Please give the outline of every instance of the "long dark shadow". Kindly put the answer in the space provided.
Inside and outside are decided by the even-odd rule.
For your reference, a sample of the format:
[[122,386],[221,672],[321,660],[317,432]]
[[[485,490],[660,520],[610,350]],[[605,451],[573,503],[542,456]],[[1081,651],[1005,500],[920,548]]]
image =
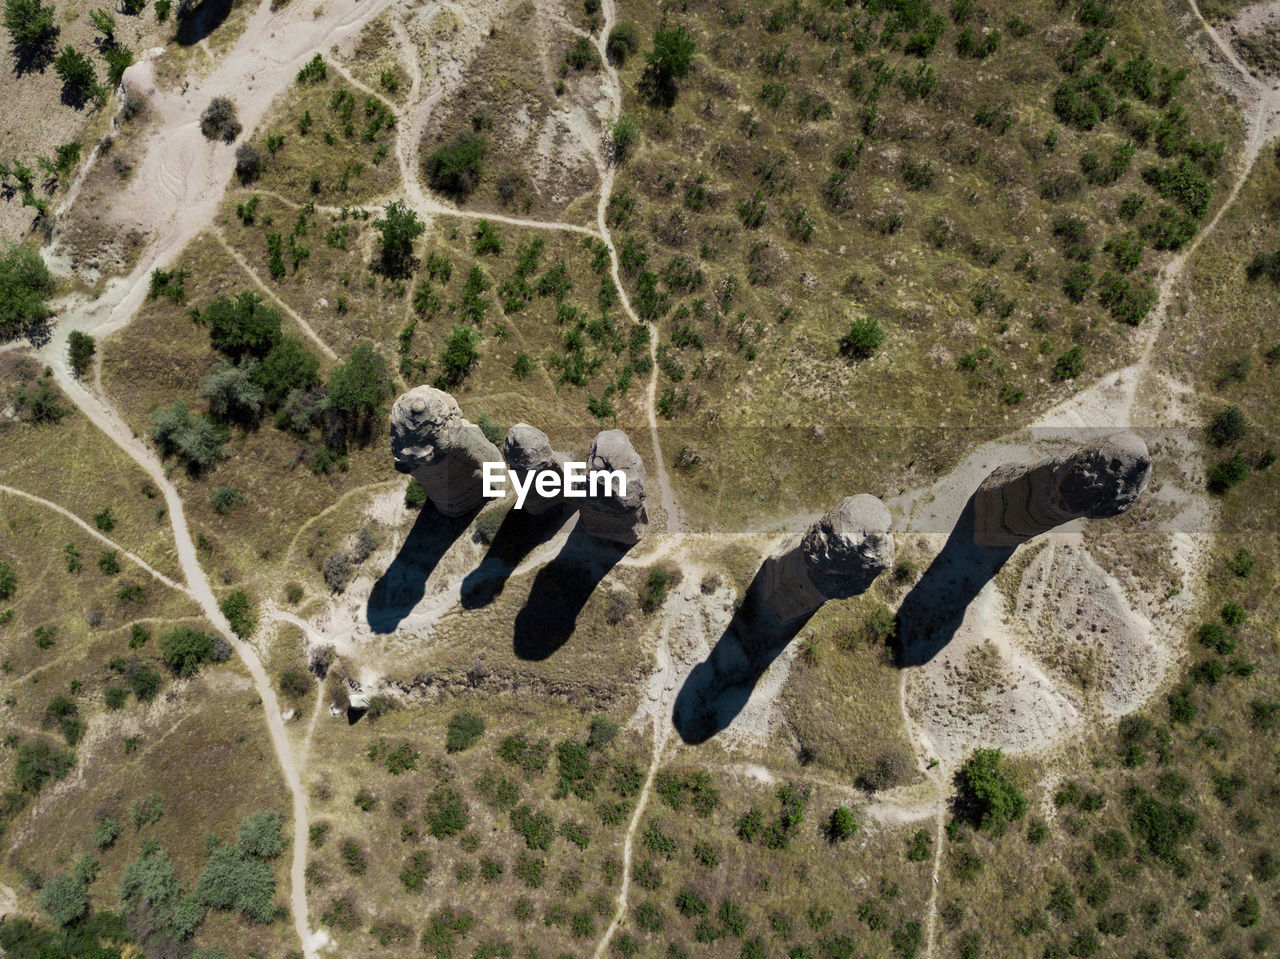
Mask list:
[[558,555],[539,571],[534,580],[527,601],[516,616],[513,633],[513,650],[520,659],[544,661],[560,649],[573,633],[578,616],[595,589],[626,552],[628,548],[599,540],[582,531],[581,526],[576,524]]
[[174,38],[182,47],[195,45],[210,34],[228,18],[233,6],[233,0],[206,0],[180,22]]
[[672,712],[673,725],[684,742],[694,745],[705,742],[729,726],[745,706],[756,684],[769,666],[808,622],[809,615],[784,623],[760,602],[766,567],[762,565],[750,584],[743,602],[707,658],[692,670],[677,695]]
[[981,590],[1001,568],[1014,551],[1013,547],[989,548],[974,543],[974,501],[971,495],[943,548],[906,596],[899,607],[897,662],[900,667],[917,666],[929,662],[950,642],[962,623],[966,610]]
[[375,584],[368,600],[366,614],[370,628],[377,634],[392,633],[423,597],[427,580],[449,548],[468,527],[479,511],[475,510],[461,517],[447,517],[428,502],[421,511],[395,558]]
[[553,538],[564,525],[569,515],[566,507],[559,505],[542,515],[533,516],[521,510],[511,509],[506,515],[480,564],[466,576],[461,586],[461,604],[466,609],[476,609],[486,606],[500,595],[513,571],[532,550]]

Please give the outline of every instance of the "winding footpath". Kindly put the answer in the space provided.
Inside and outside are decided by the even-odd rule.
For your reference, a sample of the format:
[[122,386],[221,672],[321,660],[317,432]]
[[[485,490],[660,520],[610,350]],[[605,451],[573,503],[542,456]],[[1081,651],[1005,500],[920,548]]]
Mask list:
[[[132,432],[101,389],[101,350],[90,389],[73,375],[67,362],[67,337],[73,329],[104,337],[128,325],[146,296],[151,270],[173,263],[190,241],[213,222],[232,173],[234,152],[204,142],[198,131],[198,113],[212,96],[235,90],[246,130],[252,131],[307,58],[357,33],[376,16],[393,6],[393,0],[340,0],[330,3],[294,3],[275,11],[263,0],[228,55],[183,92],[160,93],[153,104],[158,123],[123,202],[137,212],[138,226],[153,237],[130,276],[112,282],[94,302],[64,304],[51,341],[39,351],[59,385],[95,425],[144,469],[165,499],[185,586],[167,578],[132,554],[121,551],[159,581],[195,599],[209,622],[231,641],[250,674],[262,703],[272,745],[292,799],[293,819],[290,908],[305,959],[318,959],[318,939],[309,926],[304,877],[309,819],[306,791],[275,693],[254,647],[234,636],[199,562],[179,495],[153,451]],[[622,282],[619,256],[606,219],[616,168],[598,131],[583,134],[583,145],[600,176],[594,227],[459,209],[433,198],[421,185],[416,150],[428,118],[449,89],[445,83],[425,95],[416,44],[399,17],[392,17],[392,30],[411,77],[406,105],[392,108],[397,118],[395,153],[408,203],[423,216],[484,219],[516,227],[561,231],[598,238],[608,249],[611,276],[625,314],[635,323],[648,326],[651,369],[644,403],[668,545],[684,539],[682,519],[660,441],[657,413],[657,326],[639,319]],[[1174,288],[1197,249],[1234,203],[1265,143],[1273,137],[1280,112],[1280,93],[1256,80],[1202,15],[1195,0],[1187,0],[1197,22],[1252,96],[1245,106],[1248,129],[1243,163],[1218,211],[1193,241],[1167,264],[1160,278],[1158,303],[1144,332],[1142,369],[1149,364]],[[594,949],[595,959],[603,958],[626,915],[634,841],[658,770],[667,752],[671,727],[669,717],[678,671],[671,654],[670,640],[682,604],[667,603],[649,693],[653,743],[650,764],[623,841],[623,872],[612,919]],[[932,890],[926,912],[926,956],[936,955],[937,884],[943,855],[947,770],[929,771],[944,797],[919,811],[937,817]],[[607,35],[617,20],[615,0],[602,0],[602,28],[590,37],[603,65],[600,77],[610,119],[620,115],[623,103],[621,80],[606,51]],[[466,43],[480,44],[486,32],[470,11],[440,3],[428,16],[448,8],[461,21]],[[61,506],[20,490],[0,485],[0,492],[19,496],[66,516],[99,540],[111,542]],[[280,303],[311,340],[332,360],[336,354],[295,311]],[[60,214],[73,203],[97,156],[94,152],[76,177]],[[223,247],[259,287],[280,301],[218,232]],[[302,748],[304,760],[321,706],[319,691]],[[377,95],[329,57],[336,71],[355,87]],[[316,633],[313,627],[277,610],[275,617]]]

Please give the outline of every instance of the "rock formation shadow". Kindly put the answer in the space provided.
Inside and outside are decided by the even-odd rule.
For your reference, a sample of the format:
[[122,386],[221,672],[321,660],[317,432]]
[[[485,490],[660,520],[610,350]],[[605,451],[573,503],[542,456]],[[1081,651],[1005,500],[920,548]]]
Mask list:
[[446,552],[473,521],[479,509],[457,518],[445,516],[429,502],[422,509],[397,555],[373,587],[367,603],[367,620],[372,632],[379,634],[392,633],[425,595],[425,583]]
[[182,46],[193,46],[208,36],[227,19],[233,7],[233,0],[204,0],[198,7],[180,21],[174,37],[177,43]]
[[627,551],[626,547],[592,537],[575,524],[563,547],[554,559],[540,570],[533,581],[527,601],[516,616],[513,631],[513,650],[523,660],[545,660],[560,649],[573,633],[579,614],[595,589]]
[[488,605],[501,594],[510,576],[524,558],[537,547],[552,539],[564,525],[569,513],[566,507],[560,505],[536,517],[522,510],[510,509],[506,515],[480,564],[466,576],[461,587],[461,604],[466,609],[477,609]]
[[761,602],[765,581],[765,568],[763,564],[754,577],[738,610],[706,659],[691,671],[677,695],[672,712],[673,725],[685,743],[698,744],[705,742],[726,728],[743,709],[761,676],[810,619],[812,614],[784,623]]
[[928,662],[947,645],[957,632],[972,601],[1011,556],[1016,547],[984,547],[974,542],[974,497],[971,496],[942,549],[905,597],[899,608],[896,658],[899,667],[918,666]]

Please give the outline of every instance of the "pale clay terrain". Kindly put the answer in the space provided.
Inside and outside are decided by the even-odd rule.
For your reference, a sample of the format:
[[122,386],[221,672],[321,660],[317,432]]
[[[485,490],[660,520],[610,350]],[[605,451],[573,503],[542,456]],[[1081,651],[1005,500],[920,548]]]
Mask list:
[[[1201,564],[1196,547],[1212,524],[1211,505],[1196,487],[1181,488],[1160,470],[1171,449],[1156,454],[1154,480],[1146,495],[1168,505],[1175,518],[1164,525],[1170,557],[1183,580],[1176,601],[1129,592],[1092,555],[1072,523],[1019,549],[1037,551],[1009,597],[991,579],[968,605],[955,638],[926,665],[901,671],[902,714],[927,781],[866,800],[869,817],[889,824],[936,817],[935,878],[943,847],[943,814],[955,762],[977,744],[997,744],[1012,752],[1046,753],[1095,718],[1114,718],[1145,703],[1180,655],[1178,627],[1197,595]],[[70,375],[65,340],[73,328],[104,337],[128,324],[145,296],[151,269],[171,264],[188,242],[210,226],[232,172],[233,151],[210,144],[198,133],[198,114],[212,97],[232,89],[247,133],[252,131],[307,58],[320,50],[339,71],[364,26],[387,10],[411,87],[398,118],[397,158],[408,202],[424,217],[473,216],[429,197],[416,174],[415,147],[433,106],[460,84],[500,5],[481,3],[437,3],[415,8],[390,0],[309,4],[296,0],[275,13],[264,3],[252,13],[236,45],[214,68],[177,90],[158,89],[150,98],[150,128],[136,177],[114,200],[110,215],[121,229],[138,228],[150,238],[131,275],[108,281],[98,299],[73,298],[59,304],[56,334],[39,352],[65,391],[100,429],[143,467],[165,497],[186,585],[180,587],[222,633],[232,635],[196,556],[181,501],[152,450],[136,438],[104,396],[98,373],[83,384]],[[728,587],[700,592],[706,545],[749,542],[763,558],[829,506],[749,532],[686,535],[656,436],[656,367],[648,388],[652,530],[644,543],[621,561],[634,567],[670,559],[685,575],[645,638],[656,663],[633,724],[653,731],[653,759],[624,841],[623,881],[614,917],[594,952],[603,956],[626,906],[633,839],[659,762],[679,747],[670,735],[672,704],[683,680],[723,631],[738,599]],[[1193,0],[1187,28],[1243,111],[1247,136],[1230,192],[1217,214],[1165,270],[1138,364],[1113,373],[1040,419],[1036,427],[1159,427],[1179,425],[1181,388],[1149,370],[1151,354],[1183,268],[1232,202],[1263,147],[1280,132],[1280,95],[1274,81],[1251,76],[1224,39],[1205,22]],[[333,644],[369,693],[387,673],[399,643],[427,649],[438,623],[457,612],[462,577],[479,561],[479,548],[465,536],[453,545],[428,581],[425,593],[393,638],[372,635],[363,614],[375,569],[384,569],[399,545],[391,542],[365,565],[368,572],[307,621],[267,604],[262,631],[282,621],[300,626],[312,645]],[[484,215],[495,221],[598,235],[610,246],[616,282],[619,262],[603,216],[613,179],[601,125],[621,109],[617,71],[604,68],[591,104],[571,103],[527,135],[543,163],[589,163],[600,177],[596,224],[590,226]],[[995,465],[1038,458],[1063,444],[1048,430],[1030,429],[982,447],[934,486],[889,500],[897,534],[937,551],[976,485]],[[293,740],[253,642],[234,643],[263,701],[272,742],[294,804],[291,912],[307,959],[318,958],[329,938],[309,918],[303,876],[309,818],[305,781],[310,734],[321,713],[320,703]],[[793,647],[774,660],[718,743],[731,753],[768,740],[782,726],[775,701],[787,681]],[[1066,645],[1093,649],[1100,682],[1084,688],[1065,677],[1045,656],[1050,635]],[[362,491],[371,520],[402,530],[408,518],[398,486]],[[997,679],[976,696],[960,682],[975,651],[986,662],[998,663]],[[523,561],[513,576],[530,574],[557,554],[572,522]],[[1247,9],[1238,23],[1253,27],[1280,15],[1280,2]],[[73,215],[81,186],[96,158],[84,164],[60,212]],[[730,768],[743,777],[772,782],[770,769],[744,762]],[[591,38],[600,50],[616,15],[612,0],[604,0],[602,30]],[[129,81],[146,91],[153,83],[146,63],[132,69]],[[54,268],[68,269],[56,235],[47,257]],[[934,903],[929,904],[927,943],[933,953]]]

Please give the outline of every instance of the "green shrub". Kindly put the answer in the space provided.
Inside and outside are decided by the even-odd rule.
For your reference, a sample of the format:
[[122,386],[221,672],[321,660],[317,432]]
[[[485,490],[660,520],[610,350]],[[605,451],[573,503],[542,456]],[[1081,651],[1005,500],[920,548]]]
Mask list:
[[440,363],[443,370],[441,377],[442,384],[446,386],[456,386],[464,380],[480,357],[478,345],[482,338],[480,331],[468,326],[454,324],[445,338],[440,355]]
[[386,206],[383,218],[375,222],[374,226],[381,235],[381,264],[383,272],[389,277],[401,277],[407,275],[413,264],[413,242],[427,229],[414,210],[402,203],[396,201]]
[[470,823],[469,806],[460,793],[450,787],[445,786],[436,789],[426,800],[426,820],[430,834],[438,839],[448,838],[465,830]]
[[1174,861],[1182,847],[1192,836],[1198,823],[1198,817],[1195,811],[1174,801],[1163,802],[1146,793],[1142,793],[1135,798],[1129,824],[1136,836],[1143,841],[1149,852],[1157,858],[1167,862]]
[[485,724],[484,718],[467,710],[453,715],[448,723],[446,738],[446,750],[451,753],[463,751],[473,745],[484,732]]
[[0,600],[9,600],[14,596],[17,590],[17,577],[13,568],[7,563],[0,561]]
[[112,846],[120,834],[121,829],[117,819],[105,817],[100,820],[95,828],[92,839],[94,845],[98,848],[108,848]]
[[222,600],[220,604],[220,609],[228,621],[233,632],[242,639],[251,635],[256,627],[256,616],[253,602],[244,590],[235,590]]
[[1028,800],[1018,787],[1001,749],[978,749],[963,765],[957,777],[961,793],[960,797],[965,817],[981,829],[999,833],[1011,822],[1021,818],[1028,808]]
[[226,910],[236,909],[253,921],[265,923],[275,918],[275,878],[269,866],[230,845],[220,844],[213,850],[193,892],[194,901],[211,908]]
[[255,291],[245,291],[234,297],[219,296],[202,310],[202,319],[209,328],[211,343],[215,349],[235,358],[245,355],[265,357],[280,340],[282,318],[279,311],[264,302]]
[[230,487],[223,487],[218,489],[211,495],[210,500],[213,509],[220,515],[229,515],[235,506],[243,502],[244,496],[237,490]]
[[96,70],[88,56],[67,44],[52,61],[55,71],[66,89],[78,96],[83,97],[92,94],[97,86]]
[[213,98],[202,113],[200,119],[200,131],[209,140],[221,140],[227,143],[234,141],[243,128],[238,120],[235,104],[224,95]]
[[432,869],[428,854],[424,851],[417,851],[406,862],[400,873],[399,878],[406,891],[415,892],[422,888]]
[[[46,299],[53,291],[53,278],[43,260],[33,247],[24,243],[0,244],[0,341],[10,339],[32,325],[48,317]],[[14,7],[52,11],[52,7],[42,8],[36,0],[6,0],[6,23],[9,19],[9,10]]]
[[14,769],[14,783],[24,793],[38,793],[48,782],[63,779],[74,764],[74,754],[69,751],[63,750],[44,740],[20,743]]
[[89,904],[86,884],[79,879],[70,875],[62,874],[49,881],[41,890],[38,900],[39,907],[48,914],[57,927],[67,926],[87,911]]
[[96,343],[93,337],[78,330],[74,330],[69,334],[68,345],[69,361],[72,369],[77,377],[81,377],[87,371],[96,351]]
[[1209,427],[1209,436],[1214,443],[1219,446],[1225,446],[1239,441],[1248,433],[1250,426],[1247,419],[1239,408],[1233,405],[1225,408],[1215,416]]
[[873,317],[862,317],[852,320],[848,331],[840,342],[840,350],[842,354],[856,360],[869,358],[884,342],[885,334],[878,320]]
[[318,53],[299,70],[296,79],[299,84],[316,84],[324,81],[327,77],[327,66],[321,54]]
[[1250,472],[1250,466],[1240,453],[1236,452],[1231,458],[1220,462],[1212,467],[1208,472],[1208,486],[1211,491],[1221,494],[1243,482],[1248,476]]
[[620,66],[624,64],[627,59],[638,50],[640,45],[639,30],[633,22],[627,21],[621,21],[611,28],[606,44],[606,54],[612,62]]
[[435,190],[461,198],[471,193],[478,184],[482,171],[486,145],[484,137],[478,134],[463,134],[447,145],[441,145],[431,152],[424,163],[431,187]]
[[36,0],[5,0],[4,9],[4,24],[15,45],[26,47],[37,47],[43,44],[56,33],[53,4],[46,6]]
[[214,637],[185,626],[180,626],[165,634],[160,641],[160,651],[166,665],[177,675],[184,677],[196,674],[204,664],[213,661],[215,649]]
[[853,813],[849,807],[842,805],[834,808],[827,825],[828,838],[833,842],[842,842],[854,836],[858,830],[858,825]]
[[238,843],[240,850],[247,855],[265,859],[273,858],[279,854],[283,848],[282,827],[282,815],[277,811],[259,810],[241,819],[238,829]]
[[906,857],[910,862],[922,862],[929,858],[931,854],[933,840],[928,831],[924,829],[916,830],[908,846]]

